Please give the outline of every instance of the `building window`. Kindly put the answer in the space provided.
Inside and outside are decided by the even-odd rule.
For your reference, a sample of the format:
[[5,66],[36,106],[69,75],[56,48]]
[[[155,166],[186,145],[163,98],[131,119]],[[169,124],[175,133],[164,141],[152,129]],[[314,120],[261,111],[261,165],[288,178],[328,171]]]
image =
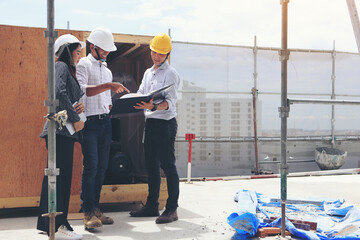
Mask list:
[[232,132],[231,133],[231,137],[239,137],[240,136],[240,132],[234,132],[236,131]]
[[231,131],[240,131],[240,126],[231,126]]
[[231,150],[231,154],[234,155],[240,155],[240,150]]

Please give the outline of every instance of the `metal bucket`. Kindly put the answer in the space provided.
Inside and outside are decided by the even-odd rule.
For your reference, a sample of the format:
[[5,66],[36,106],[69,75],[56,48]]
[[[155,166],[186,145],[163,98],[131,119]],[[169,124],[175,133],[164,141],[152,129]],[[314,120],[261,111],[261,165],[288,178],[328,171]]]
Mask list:
[[347,152],[337,149],[333,148],[321,147],[317,147],[315,151],[315,161],[321,170],[331,170],[338,169],[344,165],[346,160]]

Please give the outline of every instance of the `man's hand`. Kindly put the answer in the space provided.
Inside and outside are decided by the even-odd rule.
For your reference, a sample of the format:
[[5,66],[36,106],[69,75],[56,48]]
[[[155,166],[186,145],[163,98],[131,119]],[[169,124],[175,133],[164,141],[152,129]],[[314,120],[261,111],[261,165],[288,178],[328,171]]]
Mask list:
[[75,132],[77,132],[83,129],[84,127],[84,122],[80,120],[81,121],[76,122],[73,124],[75,129]]
[[116,93],[126,92],[130,92],[129,90],[120,83],[116,82],[112,82],[108,83],[110,87],[110,90]]
[[84,112],[85,108],[83,103],[82,102],[78,102],[74,107],[76,112],[79,114],[82,114],[80,113]]
[[94,96],[108,90],[110,90],[116,93],[126,92],[130,92],[129,90],[120,83],[116,82],[110,82],[106,83],[97,85],[88,85],[86,88],[86,96],[91,97],[89,96]]
[[149,102],[145,102],[143,101],[139,103],[138,103],[133,107],[136,109],[149,109],[149,110],[153,109],[154,105],[153,103],[153,99],[152,98]]

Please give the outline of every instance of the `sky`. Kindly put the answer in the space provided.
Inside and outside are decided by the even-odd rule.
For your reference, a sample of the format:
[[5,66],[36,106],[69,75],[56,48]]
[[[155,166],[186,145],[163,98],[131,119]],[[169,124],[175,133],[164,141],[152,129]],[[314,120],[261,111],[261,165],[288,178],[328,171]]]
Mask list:
[[[98,27],[106,27],[114,33],[141,35],[154,35],[171,29],[172,41],[231,45],[242,46],[253,46],[255,36],[259,47],[281,48],[281,8],[280,0],[164,0],[55,0],[55,29],[66,29],[69,21],[70,29],[88,31]],[[290,0],[288,7],[288,47],[294,49],[332,50],[334,46],[337,51],[358,52],[346,0]],[[220,90],[217,82],[227,80],[223,90],[234,90],[241,78],[242,91],[248,91],[252,84],[253,63],[252,50],[231,49],[231,53],[222,48],[212,49],[205,47],[178,47],[173,50],[172,62],[181,73],[182,79],[193,82],[200,86],[206,86],[209,91]],[[331,92],[331,55],[301,58],[302,54],[291,54],[289,62],[289,91],[312,92]],[[0,24],[47,28],[47,0],[0,0]],[[277,50],[259,57],[259,91],[280,91],[280,65]],[[337,94],[358,94],[358,58],[342,60],[341,54],[337,54]],[[293,108],[289,122],[292,127],[302,127],[297,123],[292,124],[291,121],[298,119],[306,124],[303,118],[316,119],[308,122],[305,128],[329,127],[329,111],[315,110],[300,106]],[[277,109],[279,100],[277,96],[272,108],[266,107],[266,100],[263,104],[263,128],[274,129],[280,124]],[[352,124],[356,129],[360,128],[360,114],[353,114]],[[338,120],[337,126],[346,129],[350,123]],[[354,1],[360,10],[360,0]],[[318,116],[324,117],[321,123]],[[223,69],[230,69],[227,74]],[[351,117],[343,115],[347,120]],[[342,112],[352,112],[346,109]],[[319,112],[317,117],[314,112]]]
[[[55,0],[55,28],[66,29],[69,20],[70,29],[91,31],[95,27],[105,27],[116,33],[147,35],[155,35],[161,32],[167,32],[170,28],[173,41],[179,41],[250,46],[254,45],[254,36],[256,36],[258,46],[265,47],[281,47],[281,7],[280,0],[225,0],[221,1],[213,0],[104,0],[100,1],[90,0]],[[337,51],[358,52],[347,7],[346,0],[290,0],[288,7],[288,48],[332,50],[334,40]],[[37,27],[47,27],[47,0],[0,0],[0,24]],[[356,4],[360,7],[360,0],[355,0]]]

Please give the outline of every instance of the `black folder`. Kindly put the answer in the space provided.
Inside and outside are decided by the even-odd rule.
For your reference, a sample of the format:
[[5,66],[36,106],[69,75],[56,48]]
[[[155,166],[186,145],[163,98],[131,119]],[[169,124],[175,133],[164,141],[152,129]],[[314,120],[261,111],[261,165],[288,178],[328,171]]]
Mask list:
[[173,85],[173,84],[166,86],[157,90],[155,90],[145,95],[142,95],[133,93],[129,93],[124,95],[120,98],[113,101],[113,105],[111,109],[109,114],[112,115],[131,113],[142,111],[144,109],[135,109],[134,107],[137,103],[144,102],[148,102],[152,99],[155,100],[160,99],[164,99],[165,96],[170,89]]

